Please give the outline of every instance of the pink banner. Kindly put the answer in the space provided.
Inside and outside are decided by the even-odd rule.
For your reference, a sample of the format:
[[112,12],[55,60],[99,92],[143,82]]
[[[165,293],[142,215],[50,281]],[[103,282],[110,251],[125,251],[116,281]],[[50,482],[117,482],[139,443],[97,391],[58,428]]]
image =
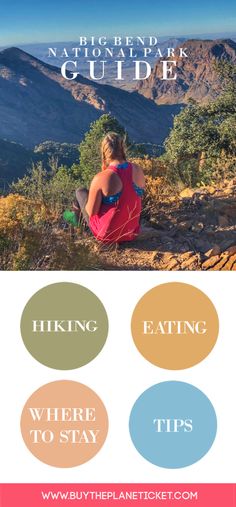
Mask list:
[[181,507],[190,505],[196,507],[236,507],[236,484],[4,484],[0,485],[1,497],[0,507],[63,507],[69,505],[75,505],[83,507],[120,506],[135,506],[139,507],[153,505],[167,507]]

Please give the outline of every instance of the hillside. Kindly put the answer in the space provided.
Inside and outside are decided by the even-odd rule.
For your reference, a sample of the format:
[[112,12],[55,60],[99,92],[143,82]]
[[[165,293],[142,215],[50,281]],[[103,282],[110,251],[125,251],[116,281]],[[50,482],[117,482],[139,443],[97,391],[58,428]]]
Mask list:
[[50,160],[55,160],[58,166],[65,165],[69,167],[74,163],[79,163],[79,154],[78,145],[74,144],[52,142],[48,141],[31,148],[33,149],[26,148],[22,145],[12,141],[8,141],[0,139],[0,191],[8,191],[8,185],[19,178],[22,178],[33,165],[41,161],[46,169],[50,169]]
[[61,220],[57,223],[48,223],[48,213],[46,223],[40,227],[40,223],[35,227],[29,229],[29,220],[40,213],[39,203],[32,202],[30,207],[24,197],[12,195],[6,198],[0,198],[0,269],[5,270],[129,270],[193,271],[197,270],[210,271],[236,271],[236,179],[224,180],[219,184],[196,189],[185,189],[179,193],[168,192],[160,199],[151,220],[142,224],[142,232],[138,240],[118,245],[105,245],[96,241],[89,232],[81,228],[73,230],[63,227]]
[[193,271],[197,270],[210,271],[236,271],[236,179],[224,180],[219,184],[196,189],[185,189],[178,195],[168,195],[160,201],[155,214],[152,218],[151,223],[143,224],[143,231],[139,239],[129,244],[120,245],[118,249],[107,248],[102,245],[97,244],[91,239],[84,243],[94,249],[95,254],[99,253],[101,262],[105,269],[124,270],[142,270]]
[[189,40],[180,45],[185,48],[189,58],[182,58],[176,57],[177,64],[176,67],[177,79],[174,81],[165,81],[161,80],[161,67],[157,62],[150,77],[146,80],[141,81],[137,88],[139,93],[159,104],[176,104],[187,103],[189,99],[193,99],[202,104],[215,99],[222,92],[222,86],[218,75],[214,67],[216,61],[224,59],[236,63],[236,42],[230,40],[207,40],[203,41],[199,40]]
[[0,138],[21,143],[27,148],[48,140],[71,143],[79,143],[92,122],[98,119],[103,113],[110,112],[126,128],[131,138],[137,142],[152,142],[161,145],[169,131],[173,121],[172,114],[178,112],[179,106],[159,106],[136,92],[132,93],[107,85],[102,85],[80,76],[74,81],[67,81],[62,77],[59,69],[49,65],[16,48],[10,48],[0,52]]
[[21,145],[14,142],[7,141],[0,139],[0,189],[4,189],[6,184],[14,179],[16,179],[23,176],[32,163],[33,157],[33,152],[25,148]]

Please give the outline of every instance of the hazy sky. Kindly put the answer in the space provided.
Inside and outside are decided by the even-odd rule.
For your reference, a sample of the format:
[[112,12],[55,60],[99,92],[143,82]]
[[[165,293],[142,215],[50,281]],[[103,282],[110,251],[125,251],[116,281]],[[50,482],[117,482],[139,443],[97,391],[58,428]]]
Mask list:
[[80,35],[181,35],[236,31],[236,0],[230,0],[136,0],[0,0],[0,46],[36,42],[63,41],[77,40]]

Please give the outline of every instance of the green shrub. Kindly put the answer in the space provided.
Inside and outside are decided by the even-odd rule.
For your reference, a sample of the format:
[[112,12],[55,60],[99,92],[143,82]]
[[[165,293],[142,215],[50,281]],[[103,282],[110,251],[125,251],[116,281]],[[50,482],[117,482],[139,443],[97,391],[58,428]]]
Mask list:
[[84,139],[79,146],[80,156],[80,171],[83,182],[84,185],[88,186],[95,174],[101,170],[101,143],[104,137],[107,133],[112,131],[117,133],[124,137],[128,150],[135,150],[135,148],[131,143],[125,130],[114,117],[109,114],[106,114],[101,116],[98,120],[92,123],[89,131],[85,135]]
[[162,158],[169,168],[168,178],[173,180],[171,181],[180,180],[186,185],[193,186],[200,184],[208,183],[215,179],[225,177],[235,168],[236,156],[236,103],[235,99],[236,91],[236,66],[223,61],[223,65],[218,65],[218,69],[225,83],[225,92],[214,101],[206,105],[199,105],[193,101],[174,118],[174,126],[165,142],[165,153]]

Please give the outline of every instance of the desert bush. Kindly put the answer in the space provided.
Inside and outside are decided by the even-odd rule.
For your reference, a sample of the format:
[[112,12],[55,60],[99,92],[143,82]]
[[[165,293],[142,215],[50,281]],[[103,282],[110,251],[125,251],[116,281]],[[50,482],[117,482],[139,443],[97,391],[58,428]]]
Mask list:
[[180,186],[173,186],[169,181],[167,177],[167,169],[166,165],[163,160],[157,157],[153,158],[153,157],[146,156],[142,158],[131,158],[131,162],[138,165],[142,167],[145,177],[145,191],[143,201],[143,207],[142,216],[148,219],[157,212],[158,208],[158,203],[161,201],[166,201],[177,192]]
[[157,157],[152,158],[154,157],[145,156],[141,158],[139,157],[134,157],[132,156],[130,160],[131,160],[131,162],[140,166],[141,166],[144,172],[145,176],[149,176],[153,178],[159,177],[162,176],[166,176],[167,169],[166,165],[162,159]]
[[11,235],[12,239],[16,234],[17,236],[27,228],[33,225],[39,225],[45,222],[47,215],[47,211],[43,203],[37,202],[35,199],[34,201],[23,196],[15,194],[9,194],[8,196],[0,198],[0,234],[4,234]]
[[96,269],[99,265],[99,258],[92,251],[90,246],[81,237],[76,241],[66,232],[54,223],[55,219],[54,213],[50,214],[50,210],[41,202],[16,194],[11,194],[6,197],[0,198],[0,269],[5,270],[67,270],[75,270]]
[[64,166],[57,167],[56,161],[51,161],[51,167],[50,171],[46,170],[41,162],[33,165],[31,169],[23,178],[12,184],[11,189],[18,194],[26,197],[33,202],[39,203],[47,209],[47,211],[50,215],[50,221],[54,216],[54,220],[56,220],[61,216],[62,212],[66,207],[70,206],[74,196],[75,190],[79,183],[73,170],[71,170]]
[[143,210],[142,215],[147,219],[149,219],[157,214],[158,210],[158,204],[165,202],[169,202],[175,195],[177,188],[175,190],[168,182],[165,177],[157,177],[153,178],[152,176],[146,176],[145,181],[145,192],[143,200]]

